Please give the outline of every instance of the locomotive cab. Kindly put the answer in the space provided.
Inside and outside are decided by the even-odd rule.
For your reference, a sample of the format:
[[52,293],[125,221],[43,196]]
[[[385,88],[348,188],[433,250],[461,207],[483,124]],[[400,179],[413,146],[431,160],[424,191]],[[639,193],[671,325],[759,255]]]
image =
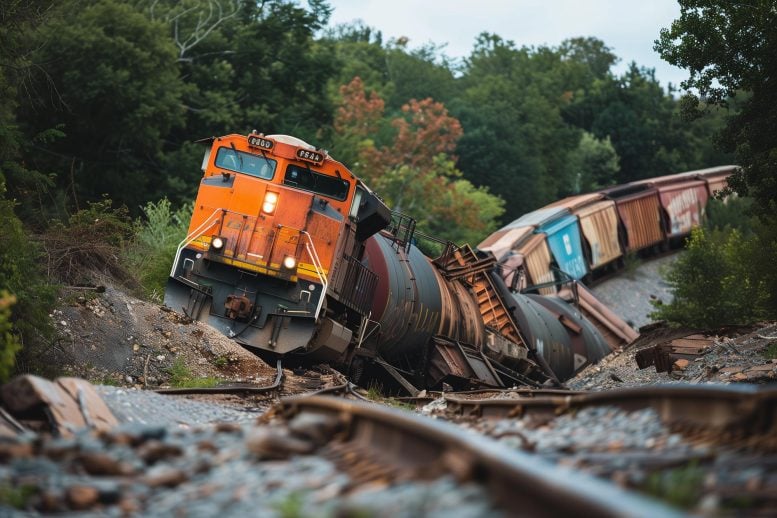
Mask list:
[[195,320],[204,320],[243,345],[271,355],[305,354],[334,363],[346,361],[353,338],[368,310],[369,297],[376,276],[361,264],[364,240],[390,223],[390,210],[342,164],[328,156],[327,152],[289,135],[264,135],[255,132],[248,135],[232,135],[211,139],[203,161],[203,172],[188,233],[178,248],[165,294],[165,304]]

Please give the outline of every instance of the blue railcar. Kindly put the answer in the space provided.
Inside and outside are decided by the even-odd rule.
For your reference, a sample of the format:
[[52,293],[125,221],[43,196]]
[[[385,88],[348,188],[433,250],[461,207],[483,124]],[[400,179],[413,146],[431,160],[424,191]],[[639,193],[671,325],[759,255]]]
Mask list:
[[565,215],[560,218],[545,222],[535,229],[535,233],[544,233],[550,250],[560,270],[566,273],[571,277],[578,280],[582,279],[588,272],[587,263],[584,255],[577,217],[573,215]]

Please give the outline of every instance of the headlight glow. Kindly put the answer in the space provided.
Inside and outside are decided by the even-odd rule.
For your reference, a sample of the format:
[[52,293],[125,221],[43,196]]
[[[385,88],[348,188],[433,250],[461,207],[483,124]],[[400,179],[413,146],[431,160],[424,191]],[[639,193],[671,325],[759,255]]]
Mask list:
[[211,248],[216,249],[214,250],[219,250],[224,247],[224,242],[222,238],[218,237],[216,237],[212,239],[211,244]]
[[287,269],[291,270],[294,269],[297,263],[295,258],[290,256],[286,256],[283,260],[283,266]]
[[274,192],[267,191],[263,202],[262,208],[263,212],[268,214],[272,214],[276,208],[277,203],[278,199],[278,194]]

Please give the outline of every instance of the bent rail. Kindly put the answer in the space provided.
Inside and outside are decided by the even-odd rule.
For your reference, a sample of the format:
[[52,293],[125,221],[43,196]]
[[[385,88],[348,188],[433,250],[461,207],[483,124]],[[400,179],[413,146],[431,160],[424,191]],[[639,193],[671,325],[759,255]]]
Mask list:
[[407,412],[387,408],[379,405],[320,396],[310,396],[283,399],[280,404],[287,418],[307,414],[328,418],[337,423],[332,429],[330,444],[339,441],[337,450],[358,451],[385,467],[387,473],[402,474],[397,478],[426,479],[452,475],[461,483],[470,482],[482,485],[496,503],[510,515],[537,516],[587,515],[594,516],[673,516],[680,514],[657,502],[625,491],[615,486],[580,473],[557,467],[535,457],[502,446],[490,440],[467,432],[447,423],[442,423]]

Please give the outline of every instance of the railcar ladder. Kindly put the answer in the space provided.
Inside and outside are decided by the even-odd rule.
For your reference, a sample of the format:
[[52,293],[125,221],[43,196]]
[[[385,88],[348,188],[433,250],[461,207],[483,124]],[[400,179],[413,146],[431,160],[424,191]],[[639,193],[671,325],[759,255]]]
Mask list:
[[511,317],[511,313],[505,302],[499,294],[487,272],[493,270],[496,260],[492,254],[480,258],[469,245],[457,246],[449,243],[441,257],[435,261],[440,268],[443,275],[450,280],[463,279],[471,285],[475,294],[482,318],[486,326],[491,328],[515,343],[525,344],[518,328]]

